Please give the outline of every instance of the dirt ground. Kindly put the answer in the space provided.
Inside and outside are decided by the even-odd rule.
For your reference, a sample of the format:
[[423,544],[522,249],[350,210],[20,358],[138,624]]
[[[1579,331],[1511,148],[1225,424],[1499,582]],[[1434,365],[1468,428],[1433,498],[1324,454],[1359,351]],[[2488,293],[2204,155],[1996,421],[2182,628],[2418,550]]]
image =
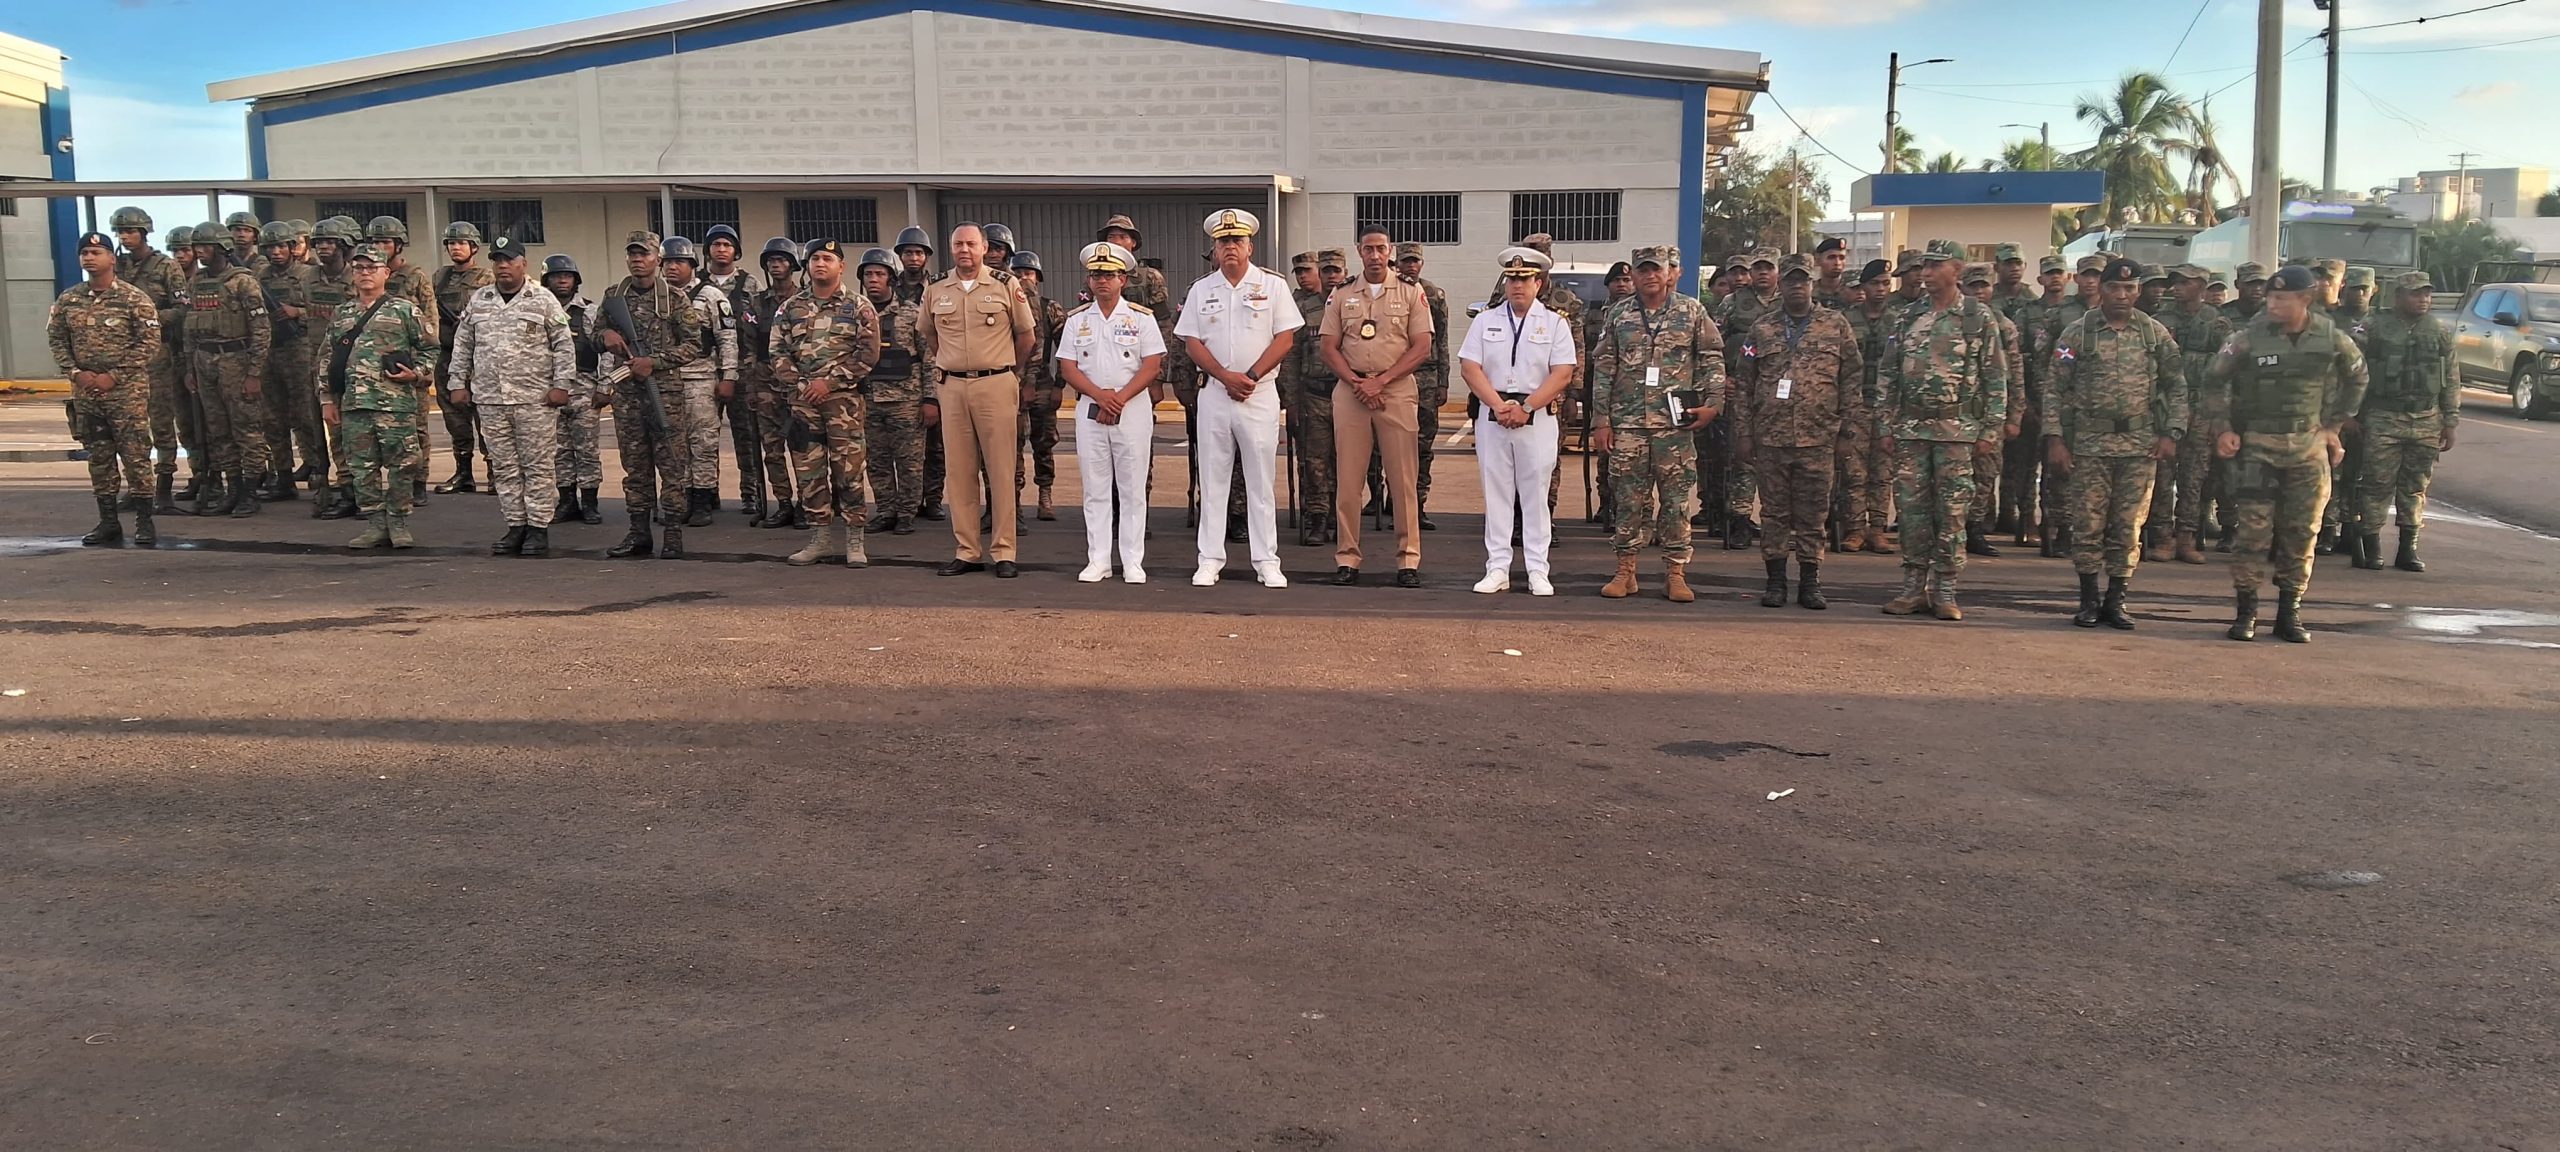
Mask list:
[[1757,553],[1703,551],[1701,602],[1601,601],[1606,542],[1576,523],[1560,549],[1562,597],[1477,596],[1472,459],[1446,457],[1426,590],[1318,587],[1326,556],[1285,547],[1295,588],[1185,584],[1180,507],[1156,509],[1155,584],[1079,585],[1076,515],[1026,531],[1024,579],[934,578],[947,536],[885,537],[866,572],[770,563],[797,541],[724,523],[692,538],[705,561],[602,562],[621,521],[561,529],[568,559],[493,560],[494,500],[436,497],[412,555],[335,550],[353,527],[277,507],[249,521],[167,519],[158,553],[66,547],[90,519],[78,464],[0,468],[0,688],[0,847],[0,1147],[34,1149],[1742,1149],[2542,1149],[2560,1146],[2560,906],[2551,747],[2560,744],[2560,542],[2485,523],[2439,522],[2427,577],[2319,568],[2312,646],[2222,641],[2228,584],[2221,566],[2145,568],[2136,633],[2071,628],[2067,564],[2016,556],[1976,564],[1963,625],[1883,618],[1893,559],[1836,559],[1831,612],[1757,608]]

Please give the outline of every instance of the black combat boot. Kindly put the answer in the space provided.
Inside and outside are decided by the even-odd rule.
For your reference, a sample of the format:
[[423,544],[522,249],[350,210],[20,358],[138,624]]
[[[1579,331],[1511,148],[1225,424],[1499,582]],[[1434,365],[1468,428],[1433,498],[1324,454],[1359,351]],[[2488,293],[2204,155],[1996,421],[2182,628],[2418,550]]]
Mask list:
[[598,489],[594,487],[584,487],[579,489],[577,518],[583,523],[590,525],[601,524],[602,517],[597,503]]
[[2077,626],[2084,628],[2095,628],[2101,621],[2101,597],[2099,589],[2099,574],[2092,572],[2078,574],[2079,594],[2079,609],[2071,621]]
[[225,479],[232,491],[225,514],[232,518],[243,518],[255,515],[260,509],[258,492],[242,473],[232,472]]
[[752,476],[742,476],[740,484],[739,509],[751,527],[760,521],[765,512],[765,499],[760,480]]
[[[173,494],[173,502],[193,503],[198,500],[203,487],[203,474],[198,463],[191,470],[185,483],[177,488]],[[175,479],[173,474],[169,479]]]
[[2337,527],[2324,525],[2317,534],[2315,545],[2315,554],[2321,556],[2335,555],[2339,533]]
[[1789,596],[1786,575],[1786,559],[1782,556],[1764,559],[1766,581],[1760,603],[1764,608],[1781,608],[1787,604]]
[[153,507],[151,498],[136,494],[131,498],[130,503],[135,516],[135,527],[129,542],[135,547],[150,548],[156,547],[157,539]]
[[1758,528],[1755,522],[1745,517],[1736,516],[1731,518],[1726,526],[1723,545],[1726,550],[1737,550],[1749,547],[1758,537]]
[[715,504],[714,489],[688,488],[686,492],[688,497],[687,512],[679,526],[703,527],[711,524]]
[[664,527],[660,537],[657,558],[664,560],[683,559],[683,524],[671,524]]
[[2353,566],[2358,569],[2381,570],[2386,566],[2380,554],[2379,532],[2358,531]]
[[2362,569],[2367,567],[2367,553],[2364,545],[2365,535],[2361,530],[2351,525],[2346,525],[2339,530],[2339,545],[2348,557],[2352,568]]
[[80,541],[83,546],[99,547],[121,544],[124,538],[122,527],[118,515],[118,501],[112,497],[100,497],[95,500],[99,515],[99,522]]
[[798,516],[796,501],[788,498],[781,498],[774,501],[766,515],[755,523],[758,528],[771,529],[788,527]]
[[1799,577],[1796,602],[1803,608],[1811,610],[1827,610],[1828,604],[1822,592],[1819,580],[1819,566],[1816,561],[1805,559],[1799,561]]
[[2234,621],[2227,632],[2228,639],[2238,641],[2255,641],[2258,616],[2258,595],[2255,589],[2237,591],[2235,595],[2236,605]]
[[478,489],[471,453],[457,450],[454,455],[456,466],[455,473],[445,482],[436,486],[434,490],[439,494],[476,493]]
[[557,487],[557,497],[553,514],[554,522],[564,522],[577,519],[579,515],[578,493],[575,485],[565,485]]
[[1997,559],[2002,553],[1993,545],[1979,523],[1967,525],[1965,551],[1971,555]]
[[510,525],[502,537],[491,545],[490,552],[492,556],[508,556],[517,555],[524,544],[528,531],[527,525]]
[[172,491],[175,477],[171,474],[164,473],[157,476],[153,501],[154,511],[163,514],[180,514],[181,510],[177,504]]
[[261,501],[280,503],[292,501],[295,497],[295,490],[288,474],[271,471],[261,477],[254,490]]
[[359,514],[359,509],[352,495],[351,488],[331,488],[330,493],[330,503],[320,514],[320,518],[329,520],[353,518]]
[[[2404,525],[2400,529],[2399,544],[2393,567],[2405,572],[2422,573],[2427,570],[2417,551],[2416,543],[2418,532],[2417,527]],[[2378,533],[2368,535],[2368,540],[2375,541],[2373,567],[2377,569],[2381,567],[2378,550]]]
[[606,551],[605,555],[609,558],[647,557],[651,553],[654,546],[648,513],[634,512],[629,515],[629,531],[621,541]]
[[[413,506],[422,506],[428,502],[429,487],[423,479],[411,483],[413,502]],[[398,483],[395,479],[389,482]]]
[[1430,516],[1427,509],[1427,503],[1417,500],[1417,516],[1419,528],[1424,531],[1437,531],[1437,524]]
[[221,473],[209,473],[191,477],[194,493],[190,514],[199,517],[219,515],[224,511]]
[[2135,621],[2124,611],[2129,581],[2127,577],[2109,577],[2100,613],[2101,620],[2112,628],[2119,630],[2133,630],[2136,626]]
[[2048,523],[2041,526],[2039,555],[2043,558],[2060,558],[2066,555],[2063,549],[2061,531],[2057,525]]
[[2301,591],[2279,589],[2279,601],[2275,626],[2276,633],[2281,639],[2294,643],[2307,643],[2309,639],[2308,633],[2300,618]]
[[517,552],[519,556],[529,558],[547,558],[550,554],[547,527],[529,527],[526,532],[524,539]]

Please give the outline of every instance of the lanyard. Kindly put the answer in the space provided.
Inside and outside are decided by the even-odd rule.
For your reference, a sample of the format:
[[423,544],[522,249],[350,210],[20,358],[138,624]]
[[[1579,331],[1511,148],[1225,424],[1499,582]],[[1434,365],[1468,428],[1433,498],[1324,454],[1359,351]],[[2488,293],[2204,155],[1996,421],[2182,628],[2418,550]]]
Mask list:
[[[1516,369],[1519,344],[1523,330],[1530,315],[1514,313],[1511,317],[1511,341],[1510,366]],[[1534,314],[1536,306],[1533,301],[1530,314]]]
[[1788,349],[1792,351],[1797,347],[1802,337],[1808,330],[1813,316],[1810,312],[1800,321],[1781,312],[1782,332]]

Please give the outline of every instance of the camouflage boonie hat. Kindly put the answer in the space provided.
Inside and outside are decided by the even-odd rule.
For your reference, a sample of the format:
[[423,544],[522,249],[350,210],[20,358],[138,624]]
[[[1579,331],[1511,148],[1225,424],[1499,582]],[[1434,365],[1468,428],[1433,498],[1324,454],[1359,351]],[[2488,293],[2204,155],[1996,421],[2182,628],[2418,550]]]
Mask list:
[[1676,246],[1668,245],[1655,245],[1634,248],[1631,255],[1631,264],[1640,267],[1645,264],[1650,263],[1663,267],[1670,267],[1678,264],[1678,250]]
[[657,233],[646,230],[634,230],[628,234],[625,246],[626,253],[638,249],[654,256],[663,253],[663,244],[661,238]]
[[1803,253],[1796,253],[1785,256],[1777,262],[1778,277],[1782,280],[1791,275],[1801,275],[1811,278],[1814,274],[1814,261],[1811,256]]
[[2206,269],[2199,265],[2191,263],[2181,263],[2168,267],[2168,273],[2175,278],[2194,280],[2206,280],[2211,275]]
[[1552,256],[1552,238],[1549,233],[1539,232],[1523,237],[1519,242],[1521,246],[1528,247]]
[[1318,251],[1318,267],[1323,268],[1348,269],[1348,257],[1347,250],[1342,248],[1329,248]]
[[1992,284],[1995,279],[1994,268],[1989,262],[1967,263],[1961,272],[1960,283],[1963,287]]
[[2024,262],[2020,246],[2013,244],[2000,244],[1995,250],[1995,263],[2006,263],[2012,261]]
[[2169,274],[2163,266],[2155,263],[2144,263],[2139,266],[2143,284],[2148,284],[2155,281],[2166,282],[2169,278]]
[[379,243],[368,242],[357,245],[348,258],[349,262],[369,262],[377,264],[388,263],[390,256],[388,250]]
[[1761,247],[1752,250],[1749,255],[1749,266],[1755,268],[1763,264],[1767,264],[1775,267],[1779,262],[1779,255],[1775,248]]
[[2089,272],[2103,272],[2108,262],[2106,257],[2094,254],[2080,257],[2074,268],[2074,274]]
[[1312,251],[1305,251],[1292,256],[1292,270],[1307,269],[1314,269],[1318,266],[1316,253]]
[[2311,267],[2319,278],[2334,282],[2343,278],[2347,266],[2343,260],[2332,258],[2313,261]]
[[1401,261],[1407,259],[1417,259],[1423,257],[1423,245],[1418,242],[1406,241],[1397,243],[1394,248],[1394,260]]
[[2346,270],[2342,285],[2346,288],[2360,288],[2371,290],[2376,286],[2376,273],[2373,268],[2364,266],[2351,266]]
[[1905,248],[1898,252],[1895,263],[1896,276],[1903,275],[1916,268],[1921,262],[1921,252],[1915,249]]
[[2038,263],[2039,274],[2069,271],[2069,262],[2062,256],[2057,254],[2041,257]]
[[2265,265],[2255,262],[2244,262],[2238,266],[2234,278],[2234,284],[2244,284],[2268,281],[2270,277]]
[[2433,285],[2429,273],[2422,271],[2409,271],[2396,276],[2393,285],[2398,292],[2424,291],[2433,292]]
[[1123,214],[1115,214],[1107,219],[1105,223],[1096,233],[1096,241],[1107,240],[1110,232],[1116,230],[1124,232],[1130,237],[1131,247],[1142,245],[1142,235],[1130,216]]
[[1944,239],[1934,239],[1929,241],[1924,250],[1920,253],[1919,262],[1923,265],[1947,261],[1964,261],[1965,255],[1963,247],[1955,241]]

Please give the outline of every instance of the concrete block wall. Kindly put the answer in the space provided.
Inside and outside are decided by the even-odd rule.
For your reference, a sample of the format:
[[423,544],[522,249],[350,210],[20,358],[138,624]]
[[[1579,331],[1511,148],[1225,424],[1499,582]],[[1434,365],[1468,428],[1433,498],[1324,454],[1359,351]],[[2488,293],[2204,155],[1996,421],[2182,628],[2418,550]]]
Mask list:
[[1283,167],[1286,58],[1151,39],[1040,27],[990,19],[933,14],[941,146],[945,170],[1067,174],[1190,174],[1276,172]]

